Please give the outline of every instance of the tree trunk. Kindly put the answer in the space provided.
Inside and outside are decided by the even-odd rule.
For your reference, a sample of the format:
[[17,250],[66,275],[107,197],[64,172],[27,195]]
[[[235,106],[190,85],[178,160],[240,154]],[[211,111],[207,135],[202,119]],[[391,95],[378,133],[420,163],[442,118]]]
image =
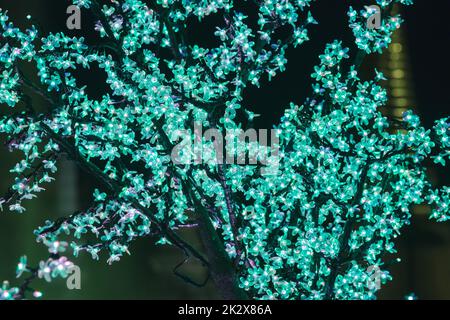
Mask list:
[[223,298],[227,300],[248,300],[248,297],[245,291],[239,287],[239,280],[228,255],[224,248],[223,244],[210,220],[209,216],[205,210],[202,210],[201,217],[200,235],[207,254],[210,266],[210,275]]

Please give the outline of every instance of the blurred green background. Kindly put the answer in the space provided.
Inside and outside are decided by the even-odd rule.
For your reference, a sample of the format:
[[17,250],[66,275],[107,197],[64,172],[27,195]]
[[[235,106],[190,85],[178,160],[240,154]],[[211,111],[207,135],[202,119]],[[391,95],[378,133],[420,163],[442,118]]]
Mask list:
[[[82,271],[82,290],[68,290],[64,280],[58,280],[50,285],[40,281],[35,285],[36,289],[43,290],[47,299],[210,299],[219,298],[211,282],[205,288],[197,288],[183,282],[173,274],[172,269],[184,258],[175,248],[155,246],[151,238],[136,241],[130,249],[132,255],[123,257],[121,261],[110,266],[106,264],[106,258],[102,257],[100,261],[92,261],[90,257],[83,255],[74,260]],[[403,97],[392,96],[394,102],[385,111],[394,114],[404,100],[412,103],[423,117],[426,125],[430,126],[433,120],[449,114],[450,100],[447,94],[450,74],[448,59],[443,51],[444,42],[450,40],[449,27],[445,25],[445,15],[450,6],[447,2],[432,6],[424,0],[418,0],[416,6],[405,11],[407,22],[403,32],[396,35],[396,43],[401,43],[401,51],[396,46],[380,58],[369,57],[366,64],[367,70],[373,66],[390,70],[400,68],[405,71],[402,79],[407,90]],[[47,191],[41,194],[37,200],[26,202],[27,212],[23,214],[12,214],[6,211],[0,213],[0,280],[9,279],[14,284],[15,266],[20,256],[26,254],[33,265],[46,255],[45,248],[34,241],[33,230],[47,220],[67,215],[87,206],[94,183],[70,161],[61,161],[56,183],[46,185]],[[403,261],[391,269],[395,279],[383,288],[380,299],[399,299],[413,291],[422,299],[450,299],[450,225],[428,221],[425,208],[418,208],[412,222],[398,241],[399,255]],[[281,116],[284,107],[291,101],[302,102],[309,93],[309,75],[325,43],[337,37],[352,41],[346,25],[345,6],[341,1],[319,0],[313,12],[321,26],[312,32],[312,41],[303,47],[288,52],[288,71],[261,89],[250,89],[245,99],[249,106],[263,115],[258,126],[268,128]],[[12,20],[20,26],[26,26],[25,15],[30,14],[48,31],[63,31],[76,36],[85,35],[89,41],[96,42],[96,35],[92,32],[93,22],[88,14],[83,12],[82,31],[66,31],[65,26],[67,1],[55,0],[0,0],[0,8],[7,9]],[[0,137],[0,194],[5,193],[13,178],[8,172],[18,160],[17,154],[7,152]],[[100,76],[93,71],[82,76],[90,94],[101,95],[103,83]],[[206,42],[210,41],[209,24],[213,25],[207,19],[205,28],[193,28],[193,39]],[[430,168],[430,173],[438,184],[449,183],[449,170]],[[205,276],[205,270],[196,265],[186,265],[182,271],[201,281]],[[196,234],[186,234],[196,245],[200,246]],[[1,105],[0,115],[8,111],[8,107]],[[400,65],[392,66],[395,61],[403,61]]]

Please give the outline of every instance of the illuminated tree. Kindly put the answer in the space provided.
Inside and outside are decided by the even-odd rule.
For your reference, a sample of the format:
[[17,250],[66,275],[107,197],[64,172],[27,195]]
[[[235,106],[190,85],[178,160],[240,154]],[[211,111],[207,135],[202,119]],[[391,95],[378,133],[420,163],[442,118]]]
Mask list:
[[[246,109],[242,94],[250,86],[259,86],[261,79],[272,78],[285,70],[287,48],[299,46],[308,39],[308,28],[317,23],[309,11],[312,0],[253,1],[259,17],[255,27],[239,9],[239,2],[230,0],[196,1],[157,0],[148,5],[138,0],[114,0],[102,7],[94,0],[75,0],[74,4],[92,11],[98,19],[96,28],[103,39],[97,46],[88,45],[83,38],[71,38],[61,33],[42,36],[36,26],[22,31],[9,22],[6,12],[1,11],[0,65],[1,71],[0,102],[11,111],[0,120],[0,133],[8,137],[8,149],[23,151],[23,158],[11,171],[17,177],[9,193],[0,199],[0,203],[11,211],[23,213],[23,200],[34,198],[53,177],[60,157],[67,156],[99,182],[90,207],[58,221],[48,221],[35,232],[37,239],[49,247],[50,257],[35,268],[29,267],[24,256],[17,269],[18,275],[29,274],[23,286],[0,288],[2,298],[24,298],[34,278],[66,277],[73,264],[60,254],[70,247],[75,256],[85,251],[97,260],[101,251],[109,253],[108,263],[116,262],[126,253],[131,242],[141,237],[152,237],[161,245],[177,246],[188,259],[196,259],[209,269],[209,274],[224,298],[287,299],[374,299],[379,285],[391,279],[384,256],[395,251],[394,240],[410,221],[412,205],[429,204],[433,209],[430,217],[443,222],[449,218],[450,188],[434,189],[427,177],[425,163],[429,159],[444,166],[449,157],[449,119],[438,120],[432,130],[426,130],[413,112],[406,112],[402,119],[388,119],[378,110],[387,103],[387,93],[379,84],[385,77],[375,70],[373,80],[361,81],[357,69],[364,56],[387,48],[393,31],[401,26],[402,18],[388,15],[393,4],[410,5],[412,0],[376,0],[384,14],[380,28],[368,29],[367,22],[374,8],[349,8],[348,17],[358,51],[353,55],[340,40],[328,44],[312,74],[312,96],[301,106],[291,103],[276,128],[277,144],[251,143],[237,139],[236,147],[225,146],[227,159],[253,152],[259,160],[258,165],[245,165],[219,160],[217,142],[198,135],[194,129],[195,123],[223,134],[249,126],[255,114]],[[189,20],[201,21],[211,14],[223,17],[215,32],[219,44],[212,48],[186,43]],[[77,82],[77,70],[98,66],[106,75],[109,88],[99,100],[91,99]],[[193,155],[182,149],[175,157],[173,150],[186,135],[190,141],[201,139],[202,151]],[[194,248],[177,231],[182,228],[197,229],[204,243],[204,249]],[[38,84],[31,81],[21,69],[25,62],[37,66]],[[45,97],[47,110],[35,110],[31,93]],[[278,39],[279,28],[289,29],[289,38]],[[190,283],[190,278],[175,272]]]

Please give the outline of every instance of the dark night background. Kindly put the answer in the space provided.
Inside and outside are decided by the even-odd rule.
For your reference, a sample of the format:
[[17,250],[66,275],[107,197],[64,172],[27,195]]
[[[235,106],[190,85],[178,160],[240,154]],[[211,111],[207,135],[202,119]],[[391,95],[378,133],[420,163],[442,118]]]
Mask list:
[[[140,240],[131,247],[132,255],[111,266],[106,265],[106,259],[96,262],[84,255],[75,261],[82,269],[82,291],[70,291],[65,288],[65,281],[56,281],[51,286],[40,282],[37,287],[42,288],[47,298],[58,299],[120,298],[141,299],[177,299],[218,298],[212,285],[199,289],[184,283],[172,274],[172,268],[183,258],[174,248],[156,247],[148,240]],[[415,98],[414,108],[421,116],[426,126],[431,127],[435,119],[450,115],[450,55],[448,49],[450,38],[450,26],[449,22],[450,0],[416,0],[416,4],[403,10],[406,23],[403,27],[410,65],[409,72]],[[244,105],[262,115],[256,126],[269,129],[278,120],[291,101],[301,104],[310,93],[310,75],[326,43],[336,39],[343,39],[345,45],[352,46],[353,38],[347,26],[346,6],[351,3],[357,7],[372,1],[317,0],[311,9],[319,25],[310,27],[310,41],[296,49],[291,49],[287,55],[288,60],[287,71],[279,75],[271,83],[263,83],[261,88],[250,88],[246,93]],[[450,224],[429,221],[426,215],[418,213],[413,218],[412,225],[405,230],[398,242],[399,255],[402,259],[402,263],[391,268],[395,279],[384,287],[380,299],[399,299],[413,291],[421,299],[450,299]],[[0,213],[0,280],[9,279],[13,282],[15,266],[20,255],[27,254],[31,262],[37,262],[45,253],[42,245],[36,244],[32,231],[47,219],[69,214],[72,209],[65,206],[67,196],[80,210],[88,203],[93,184],[89,177],[80,172],[75,171],[75,187],[73,191],[65,184],[66,167],[73,171],[69,165],[63,165],[60,175],[62,181],[52,184],[37,200],[27,203],[27,212],[22,215],[12,215],[7,212]],[[0,8],[8,10],[11,20],[19,26],[26,26],[25,17],[28,13],[47,31],[62,31],[75,36],[85,36],[90,44],[98,41],[96,33],[92,32],[94,21],[87,11],[83,11],[82,30],[68,32],[65,25],[68,0],[0,0]],[[189,37],[190,42],[207,46],[214,43],[213,29],[217,18],[207,18],[201,25],[193,23]],[[103,74],[93,69],[80,73],[80,81],[88,86],[88,94],[100,97],[105,87]],[[16,155],[7,153],[5,148],[0,143],[0,195],[5,191],[12,178],[7,173],[16,161]],[[449,185],[450,179],[449,169],[429,168],[436,183]],[[194,265],[188,266],[184,270],[201,280],[205,272]],[[380,59],[370,55],[366,60],[366,65],[376,65]],[[252,18],[256,14],[246,4],[244,11]]]

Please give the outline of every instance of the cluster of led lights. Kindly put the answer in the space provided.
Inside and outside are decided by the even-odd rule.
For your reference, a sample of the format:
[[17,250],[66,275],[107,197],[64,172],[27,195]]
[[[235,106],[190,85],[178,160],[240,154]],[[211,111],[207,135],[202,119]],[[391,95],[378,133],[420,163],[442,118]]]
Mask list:
[[[151,9],[139,0],[121,0],[100,8],[97,31],[116,45],[95,51],[81,38],[71,38],[61,33],[40,37],[35,27],[22,31],[9,22],[6,12],[0,11],[0,64],[3,71],[0,86],[0,102],[12,107],[10,114],[0,119],[0,133],[9,137],[9,149],[23,151],[23,159],[10,171],[17,176],[8,198],[0,198],[0,207],[7,204],[10,211],[23,212],[22,202],[43,190],[42,184],[52,181],[60,154],[66,153],[101,181],[103,190],[94,190],[92,207],[57,221],[50,221],[35,231],[37,238],[48,246],[51,257],[36,268],[29,267],[24,257],[18,265],[17,276],[27,273],[48,280],[66,276],[72,264],[59,254],[70,246],[75,256],[84,251],[97,260],[103,250],[109,254],[108,263],[120,260],[133,240],[147,236],[159,237],[158,243],[177,245],[176,230],[189,222],[191,212],[206,210],[230,257],[234,261],[240,287],[253,299],[374,299],[379,286],[373,285],[374,278],[383,283],[391,279],[382,256],[395,252],[394,240],[410,221],[411,205],[427,203],[433,207],[431,218],[443,221],[449,218],[450,188],[435,190],[427,178],[424,163],[429,157],[443,166],[450,156],[449,119],[440,119],[430,131],[422,127],[416,115],[406,112],[402,121],[393,122],[378,111],[387,101],[387,93],[378,83],[386,78],[378,71],[372,81],[361,81],[355,66],[346,70],[350,52],[338,41],[328,44],[312,76],[313,96],[302,105],[290,104],[277,127],[280,139],[279,174],[262,174],[255,165],[174,165],[170,156],[174,133],[182,128],[194,136],[190,123],[197,121],[207,128],[240,129],[237,114],[243,110],[243,89],[249,85],[259,86],[262,77],[271,78],[286,68],[286,48],[299,45],[308,40],[308,26],[318,23],[308,10],[312,0],[282,1],[267,0],[258,2],[259,17],[257,30],[251,26],[233,1],[219,0],[194,2],[157,0],[158,10]],[[348,15],[358,48],[368,53],[380,52],[389,45],[392,32],[401,26],[401,17],[387,17],[379,29],[367,30],[368,11],[349,8]],[[188,19],[202,19],[214,13],[224,14],[224,23],[214,32],[221,44],[211,49],[187,44],[178,35],[184,33]],[[97,65],[106,75],[110,91],[97,101],[89,98],[85,90],[77,85],[76,70]],[[47,88],[41,92],[51,104],[51,113],[36,113],[29,102],[22,99],[21,86]],[[34,62],[38,68],[39,86],[33,86],[16,71],[20,61]],[[25,298],[24,289],[5,284],[0,290],[2,299]],[[281,41],[274,35],[282,25],[290,28],[292,36]],[[173,59],[161,60],[156,52],[159,47],[171,50]],[[412,1],[377,0],[383,10],[395,2],[409,6]],[[96,7],[96,1],[78,0],[73,3],[86,8]],[[96,241],[88,243],[83,241],[85,234],[93,234]],[[163,63],[171,74],[161,71]]]

